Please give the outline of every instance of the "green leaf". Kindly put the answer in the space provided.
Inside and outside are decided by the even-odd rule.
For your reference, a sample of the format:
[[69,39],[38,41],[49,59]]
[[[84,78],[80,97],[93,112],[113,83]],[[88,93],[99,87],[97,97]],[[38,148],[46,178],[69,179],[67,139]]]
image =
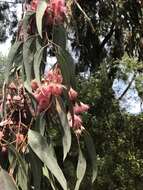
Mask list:
[[11,177],[9,175],[5,170],[1,169],[0,170],[0,189],[3,190],[18,190],[18,189],[15,184]]
[[29,24],[29,20],[30,20],[33,15],[34,17],[35,12],[31,11],[27,11],[24,17],[23,22],[23,27],[24,33],[27,33],[28,27],[30,23]]
[[36,117],[35,125],[35,129],[38,133],[39,131],[42,136],[43,136],[45,131],[45,129],[46,121],[44,117],[45,113],[43,112],[41,113]]
[[66,49],[66,32],[64,26],[65,25],[54,25],[53,28],[53,42],[57,45],[61,47],[62,49]]
[[18,162],[20,167],[21,167],[21,169],[23,172],[25,176],[27,176],[26,167],[25,169],[25,164],[21,155],[20,154],[13,145],[9,144],[9,149],[11,150],[11,154],[12,152],[15,156],[15,160],[16,158]]
[[69,89],[72,84],[73,88],[75,86],[74,73],[74,65],[73,60],[71,56],[68,51],[64,50],[60,48],[59,47],[58,56],[57,54],[58,63],[60,64],[61,68],[62,75],[64,80],[64,83]]
[[45,11],[47,7],[48,0],[41,0],[38,4],[37,10],[36,13],[36,22],[39,35],[40,33],[41,39],[42,37],[42,22]]
[[63,152],[64,150],[63,155],[63,159],[64,161],[66,157],[68,152],[69,152],[71,145],[71,134],[70,127],[68,122],[66,113],[65,112],[62,108],[64,107],[62,105],[61,107],[62,101],[62,99],[58,98],[60,99],[56,99],[56,107],[58,114],[60,118],[61,123],[63,127],[64,133],[64,135],[62,139],[63,145]]
[[57,188],[55,186],[55,182],[50,173],[48,170],[48,169],[45,165],[43,168],[43,173],[48,179],[50,183],[52,188],[54,189],[52,190],[56,190]]
[[17,54],[23,43],[22,41],[16,41],[12,46],[8,55],[7,64],[5,72],[5,82],[8,83],[10,72],[13,67],[13,63],[15,58],[17,55]]
[[92,184],[94,182],[97,176],[97,163],[96,152],[94,147],[95,147],[92,139],[90,135],[91,134],[85,133],[84,135],[84,139],[87,149],[91,162],[92,166]]
[[28,183],[28,163],[26,162],[24,157],[22,158],[23,160],[24,166],[26,170],[26,176],[22,169],[21,165],[18,166],[16,174],[16,182],[19,187],[21,187],[22,190],[29,190]]
[[75,190],[79,190],[80,185],[83,178],[85,174],[86,168],[86,161],[84,157],[80,148],[79,146],[79,154],[77,168],[76,174],[77,176],[77,181],[75,186]]
[[[16,180],[18,185],[24,190],[28,190],[28,166],[26,162],[24,156],[23,158],[21,154],[20,156],[20,153],[16,150],[14,146],[10,144],[9,147],[9,151],[10,151],[9,153],[11,154],[11,158],[9,156],[10,161],[12,165],[13,170],[15,166],[18,165],[16,174]],[[12,160],[10,159],[12,158]],[[18,161],[18,164],[17,163]]]
[[40,71],[40,67],[42,60],[43,56],[43,52],[44,48],[42,46],[42,48],[37,50],[34,56],[34,71],[35,77],[38,83],[40,83],[40,78],[41,74]]
[[42,177],[42,165],[43,165],[41,161],[34,153],[31,149],[30,147],[29,154],[29,160],[31,168],[32,176],[33,176],[34,190],[40,190]]
[[31,37],[24,43],[23,48],[23,55],[24,65],[26,77],[27,84],[30,86],[30,82],[32,78],[32,70],[34,57],[35,49],[35,38],[33,37]]
[[54,150],[51,144],[49,145],[44,137],[43,137],[38,133],[34,131],[30,130],[29,129],[28,136],[28,143],[34,152],[48,168],[51,172],[56,178],[64,190],[67,190],[67,183],[62,171],[59,166],[57,162],[56,156],[55,155]]

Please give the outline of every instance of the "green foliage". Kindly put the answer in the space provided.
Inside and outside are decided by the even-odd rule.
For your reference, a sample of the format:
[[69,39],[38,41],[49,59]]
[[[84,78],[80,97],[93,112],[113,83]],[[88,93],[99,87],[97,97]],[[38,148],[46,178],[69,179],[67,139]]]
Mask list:
[[55,156],[54,150],[52,144],[47,145],[49,144],[46,141],[46,139],[36,132],[33,131],[29,131],[28,136],[29,142],[28,142],[30,146],[34,152],[40,159],[44,164],[46,166],[47,166],[50,171],[56,178],[61,185],[64,190],[67,190],[67,185],[66,180],[61,170],[58,165],[57,160]]
[[[113,189],[126,190],[138,190],[142,189],[143,182],[142,178],[143,164],[143,156],[142,152],[143,148],[142,143],[142,124],[143,118],[142,114],[137,116],[129,115],[120,111],[119,105],[118,101],[114,99],[114,93],[111,85],[112,83],[108,73],[107,74],[105,65],[101,67],[100,73],[96,73],[88,79],[80,78],[79,81],[80,96],[82,100],[87,102],[92,105],[88,114],[84,114],[84,120],[86,123],[86,127],[92,136],[92,138],[94,141],[97,155],[98,167],[98,173],[97,178],[94,184],[94,189],[101,190]],[[88,187],[88,177],[87,177],[83,186],[83,189]]]
[[40,34],[40,35],[42,39],[42,30],[43,22],[42,24],[44,14],[47,7],[48,1],[46,0],[41,0],[39,4],[38,5],[36,13],[36,21],[38,33]]
[[0,188],[4,190],[10,190],[8,189],[14,190],[18,190],[18,189],[14,183],[12,179],[8,174],[7,172],[2,169],[0,169]]

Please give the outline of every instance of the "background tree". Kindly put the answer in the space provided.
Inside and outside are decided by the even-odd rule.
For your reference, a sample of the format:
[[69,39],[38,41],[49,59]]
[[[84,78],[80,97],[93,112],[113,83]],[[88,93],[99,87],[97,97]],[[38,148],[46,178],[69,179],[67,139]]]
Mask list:
[[[81,77],[79,79],[79,88],[81,92],[81,99],[87,102],[92,106],[88,113],[84,115],[87,129],[91,132],[95,145],[99,163],[97,179],[93,188],[94,189],[106,189],[104,190],[118,189],[122,190],[124,189],[137,190],[142,188],[142,171],[143,167],[141,138],[142,130],[142,114],[135,116],[129,115],[121,110],[119,104],[119,100],[123,99],[133,82],[136,82],[136,87],[142,102],[142,28],[142,1],[89,1],[75,1],[72,8],[73,14],[72,26],[75,33],[75,39],[72,44],[74,49],[80,51],[79,64],[76,65],[77,73],[81,72],[85,72],[90,68],[90,73],[88,79]],[[118,100],[115,98],[115,93],[112,88],[114,80],[118,78],[126,81],[132,72],[134,75],[130,83]],[[88,189],[88,182],[84,184]]]
[[15,33],[15,31],[14,33],[16,27],[17,27],[18,22],[16,13],[15,9],[16,11],[16,5],[22,1],[12,0],[14,1],[0,1],[0,42],[5,42],[7,38]]

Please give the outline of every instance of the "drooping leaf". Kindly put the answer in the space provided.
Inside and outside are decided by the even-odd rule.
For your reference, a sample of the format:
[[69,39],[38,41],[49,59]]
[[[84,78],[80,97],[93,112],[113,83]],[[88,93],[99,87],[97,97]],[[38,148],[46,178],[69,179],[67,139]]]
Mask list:
[[39,1],[36,13],[36,23],[38,31],[38,32],[42,39],[42,23],[44,14],[47,7],[47,4],[48,0],[42,0],[40,1]]
[[1,169],[0,170],[0,189],[3,190],[18,190],[18,189],[15,184],[14,182],[10,176],[5,170]]
[[92,167],[92,184],[94,182],[97,176],[97,163],[96,152],[94,147],[95,147],[92,139],[90,135],[91,134],[85,133],[84,135],[84,139],[87,149],[90,159]]
[[42,174],[42,165],[43,165],[40,159],[35,155],[31,149],[29,149],[29,160],[31,168],[32,175],[33,179],[34,187],[35,190],[41,190],[41,186]]
[[16,167],[17,161],[16,157],[10,149],[8,151],[8,159],[11,170],[14,171]]
[[79,154],[77,168],[76,174],[77,176],[77,181],[75,187],[75,189],[73,190],[79,190],[80,185],[85,174],[86,168],[86,161],[84,157],[80,148],[79,146]]
[[22,51],[19,50],[16,55],[14,59],[14,62],[9,75],[9,81],[11,81],[15,80],[15,75],[18,70],[20,70],[23,64],[23,56]]
[[12,152],[15,157],[15,160],[16,158],[19,164],[20,167],[21,165],[21,170],[22,170],[25,176],[27,176],[25,165],[23,159],[20,154],[13,145],[9,144],[9,148],[11,152],[11,154]]
[[22,160],[23,158],[24,168],[25,166],[26,176],[22,169],[21,165],[18,166],[16,174],[16,182],[19,187],[21,187],[22,190],[29,190],[28,183],[28,178],[29,180],[28,175],[28,163],[26,162],[24,157],[23,156]]
[[55,182],[53,178],[52,178],[50,173],[49,172],[47,167],[45,165],[43,168],[43,173],[48,179],[50,183],[52,188],[54,189],[52,190],[56,190],[57,188],[55,186]]
[[75,84],[74,79],[74,65],[73,60],[71,56],[67,51],[60,48],[59,47],[58,56],[57,54],[58,63],[60,64],[61,68],[62,75],[64,80],[64,84],[69,88],[72,84],[73,88]]
[[9,163],[14,164],[12,167],[14,169],[13,167],[17,165],[18,166],[16,176],[16,180],[18,185],[24,189],[22,190],[28,190],[28,166],[24,158],[24,156],[23,158],[21,154],[20,156],[20,153],[16,150],[14,146],[10,144],[9,146],[9,150],[13,160],[9,160],[12,161]]
[[66,157],[68,152],[69,152],[71,145],[71,134],[70,127],[68,121],[67,116],[65,112],[62,108],[63,106],[61,108],[62,101],[59,97],[57,100],[56,98],[56,108],[59,115],[60,120],[63,127],[64,133],[62,140],[63,144],[63,161]]
[[65,25],[54,25],[53,28],[53,42],[57,45],[61,47],[62,49],[66,49],[66,32],[64,26]]
[[40,78],[41,74],[40,71],[40,67],[43,56],[43,52],[44,48],[42,46],[42,48],[37,50],[34,56],[34,71],[35,77],[38,83],[40,83]]
[[24,43],[23,48],[23,55],[24,67],[26,76],[25,79],[26,80],[28,85],[31,86],[29,85],[32,78],[32,70],[34,57],[35,49],[35,38],[33,37],[31,37]]
[[32,149],[33,151],[41,160],[48,168],[51,172],[56,178],[57,180],[60,184],[64,190],[67,190],[67,183],[63,173],[58,164],[57,161],[52,144],[48,144],[45,138],[39,134],[39,133],[32,130],[29,130],[28,135],[28,143]]
[[35,129],[38,133],[39,131],[42,136],[43,136],[45,131],[46,119],[45,121],[44,114],[46,113],[43,112],[41,113],[36,117],[35,125]]
[[16,41],[12,46],[8,55],[7,64],[5,72],[5,82],[7,83],[8,82],[11,69],[12,69],[14,60],[17,55],[17,53],[21,47],[23,43],[22,41]]
[[23,27],[24,33],[27,33],[28,28],[29,24],[29,22],[32,16],[34,16],[35,12],[31,11],[27,11],[25,14],[24,18],[23,19]]

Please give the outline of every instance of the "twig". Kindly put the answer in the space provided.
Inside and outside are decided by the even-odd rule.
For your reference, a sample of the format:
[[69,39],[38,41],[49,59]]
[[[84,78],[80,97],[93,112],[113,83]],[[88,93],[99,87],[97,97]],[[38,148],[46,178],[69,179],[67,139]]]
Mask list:
[[119,100],[121,100],[123,97],[127,92],[131,86],[135,78],[136,75],[135,72],[132,78],[127,87],[118,99]]
[[81,7],[79,3],[78,4],[77,0],[74,0],[74,1],[78,8],[83,14],[86,19],[89,23],[94,33],[95,33],[95,27],[93,25],[93,23],[92,23],[90,18],[89,17]]

